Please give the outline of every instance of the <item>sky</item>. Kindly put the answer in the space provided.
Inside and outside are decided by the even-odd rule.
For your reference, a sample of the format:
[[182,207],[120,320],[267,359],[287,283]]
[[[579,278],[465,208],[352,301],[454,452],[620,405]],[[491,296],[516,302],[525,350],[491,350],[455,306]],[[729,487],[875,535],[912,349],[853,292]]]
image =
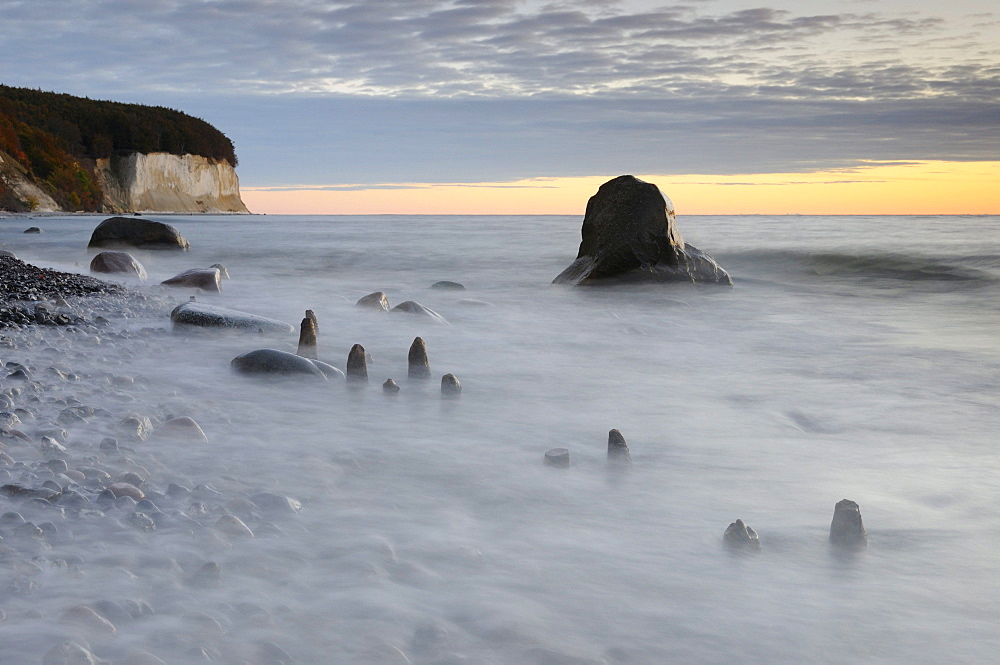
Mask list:
[[333,213],[579,214],[602,181],[629,172],[657,184],[683,214],[1000,214],[1000,13],[994,0],[748,0],[691,0],[676,5],[644,0],[59,0],[0,0],[5,47],[0,50],[0,82],[103,99],[168,106],[205,119],[226,133],[236,145],[243,198],[254,213]]

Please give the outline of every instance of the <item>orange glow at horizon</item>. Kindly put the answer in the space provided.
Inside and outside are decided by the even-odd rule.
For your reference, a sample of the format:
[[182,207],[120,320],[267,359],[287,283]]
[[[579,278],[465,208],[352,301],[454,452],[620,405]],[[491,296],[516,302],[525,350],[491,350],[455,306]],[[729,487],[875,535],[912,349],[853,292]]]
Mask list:
[[[679,215],[731,214],[1000,214],[1000,162],[961,162],[921,161],[901,163],[868,162],[853,168],[807,173],[728,175],[635,175],[656,185],[670,198]],[[244,187],[241,191],[244,202],[253,213],[282,214],[495,214],[559,214],[582,215],[589,197],[613,175],[564,178],[539,178],[510,182],[457,184],[389,183],[368,186],[319,188],[306,186],[293,188]]]

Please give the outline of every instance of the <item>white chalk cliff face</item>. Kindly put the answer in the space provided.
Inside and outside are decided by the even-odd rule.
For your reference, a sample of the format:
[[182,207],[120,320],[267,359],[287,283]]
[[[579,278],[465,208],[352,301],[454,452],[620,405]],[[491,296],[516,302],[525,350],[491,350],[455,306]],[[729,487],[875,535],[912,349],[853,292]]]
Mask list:
[[229,163],[191,154],[179,155],[164,153],[132,153],[127,155],[97,160],[96,171],[105,195],[105,205],[113,211],[200,213],[248,213],[247,209],[240,197],[238,178],[234,169]]

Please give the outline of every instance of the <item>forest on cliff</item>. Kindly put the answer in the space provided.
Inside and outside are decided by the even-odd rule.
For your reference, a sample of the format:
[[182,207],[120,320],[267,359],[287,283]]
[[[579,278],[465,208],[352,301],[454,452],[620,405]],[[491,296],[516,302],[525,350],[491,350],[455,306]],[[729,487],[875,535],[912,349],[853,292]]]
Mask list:
[[90,99],[66,94],[0,85],[0,171],[0,210],[24,211],[32,209],[32,202],[21,200],[10,183],[15,174],[26,178],[54,198],[66,210],[99,211],[102,205],[103,193],[95,173],[96,160],[134,152],[147,153],[195,154],[236,166],[237,160],[232,141],[208,122],[173,109]]

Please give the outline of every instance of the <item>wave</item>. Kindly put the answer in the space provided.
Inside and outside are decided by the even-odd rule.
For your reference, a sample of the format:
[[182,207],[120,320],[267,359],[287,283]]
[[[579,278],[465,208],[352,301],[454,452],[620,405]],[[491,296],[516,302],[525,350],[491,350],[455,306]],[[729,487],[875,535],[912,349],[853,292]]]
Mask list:
[[751,278],[760,278],[770,274],[776,274],[840,278],[855,278],[863,280],[886,280],[910,282],[968,282],[970,286],[991,285],[1000,282],[1000,255],[988,254],[934,257],[921,254],[911,254],[892,252],[878,252],[856,253],[827,251],[818,252],[790,249],[754,250],[720,255],[720,263],[733,274]]

